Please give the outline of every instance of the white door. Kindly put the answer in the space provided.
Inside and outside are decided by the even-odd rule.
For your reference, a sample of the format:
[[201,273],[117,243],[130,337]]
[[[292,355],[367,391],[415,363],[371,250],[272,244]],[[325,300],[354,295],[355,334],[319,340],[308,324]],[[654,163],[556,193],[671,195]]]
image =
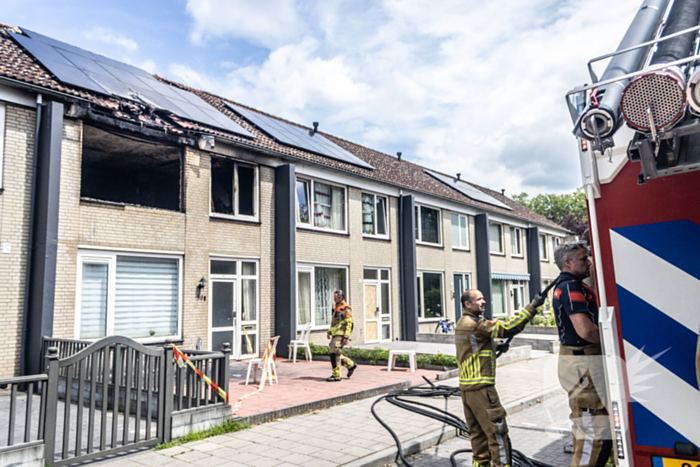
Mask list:
[[389,269],[364,269],[364,304],[365,338],[365,342],[373,342],[390,341],[392,337],[391,326],[390,288]]

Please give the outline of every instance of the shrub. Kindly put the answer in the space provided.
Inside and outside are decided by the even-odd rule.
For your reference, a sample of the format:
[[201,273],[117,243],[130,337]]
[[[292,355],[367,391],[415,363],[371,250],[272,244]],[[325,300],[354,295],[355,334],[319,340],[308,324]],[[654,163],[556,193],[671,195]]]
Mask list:
[[[343,354],[351,359],[356,360],[366,361],[376,365],[381,361],[383,362],[388,361],[389,355],[389,351],[378,347],[372,349],[348,348],[343,348]],[[427,364],[431,365],[451,367],[458,367],[457,360],[454,356],[450,356],[439,353],[434,355],[425,355],[421,354],[417,356],[417,363],[420,368]],[[329,355],[329,350],[327,346],[320,346],[310,343],[312,355]],[[409,357],[406,355],[399,355],[395,357],[397,363],[409,364]],[[297,348],[297,355],[304,356],[304,349]]]

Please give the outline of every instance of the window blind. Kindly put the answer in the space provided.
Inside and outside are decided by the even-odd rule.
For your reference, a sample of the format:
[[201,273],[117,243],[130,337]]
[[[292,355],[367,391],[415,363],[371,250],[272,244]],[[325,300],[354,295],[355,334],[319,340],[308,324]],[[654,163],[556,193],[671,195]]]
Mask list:
[[92,339],[105,337],[106,333],[108,289],[108,278],[109,266],[105,263],[87,263],[83,263],[81,295],[80,336],[81,339]]

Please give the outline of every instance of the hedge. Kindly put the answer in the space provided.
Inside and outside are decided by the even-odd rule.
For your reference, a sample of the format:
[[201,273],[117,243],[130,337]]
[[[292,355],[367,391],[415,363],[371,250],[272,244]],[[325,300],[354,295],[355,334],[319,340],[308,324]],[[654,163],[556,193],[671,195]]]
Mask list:
[[[390,351],[379,347],[373,349],[347,348],[343,348],[343,354],[349,358],[355,360],[365,361],[376,366],[380,361],[384,362],[388,361]],[[416,359],[419,368],[427,364],[432,365],[451,367],[457,367],[458,363],[456,357],[439,353],[430,355],[426,354],[418,354]],[[329,355],[329,348],[326,346],[320,346],[310,343],[312,355]],[[396,362],[409,364],[409,357],[406,355],[396,355]],[[297,354],[303,356],[304,354],[304,348],[297,348]]]

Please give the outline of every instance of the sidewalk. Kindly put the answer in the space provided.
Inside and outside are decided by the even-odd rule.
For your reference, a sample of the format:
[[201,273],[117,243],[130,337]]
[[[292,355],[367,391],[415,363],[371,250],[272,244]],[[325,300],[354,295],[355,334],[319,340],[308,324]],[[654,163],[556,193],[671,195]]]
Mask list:
[[[176,467],[192,465],[226,467],[287,466],[330,467],[340,465],[356,467],[379,466],[392,461],[396,451],[390,434],[371,415],[370,408],[376,397],[257,426],[240,432],[215,437],[160,451],[150,451],[99,463],[129,467],[158,466]],[[552,355],[497,368],[497,385],[503,405],[513,414],[532,405],[544,394],[553,395],[559,392],[556,355]],[[438,422],[402,410],[387,403],[379,403],[376,410],[380,417],[394,429],[405,446],[415,445],[413,453],[428,448],[437,441],[441,433],[443,441],[454,436],[454,431],[443,426]],[[432,399],[427,402],[462,416],[461,400],[452,397],[445,408],[445,399]],[[455,378],[441,383],[456,386],[459,381]]]

